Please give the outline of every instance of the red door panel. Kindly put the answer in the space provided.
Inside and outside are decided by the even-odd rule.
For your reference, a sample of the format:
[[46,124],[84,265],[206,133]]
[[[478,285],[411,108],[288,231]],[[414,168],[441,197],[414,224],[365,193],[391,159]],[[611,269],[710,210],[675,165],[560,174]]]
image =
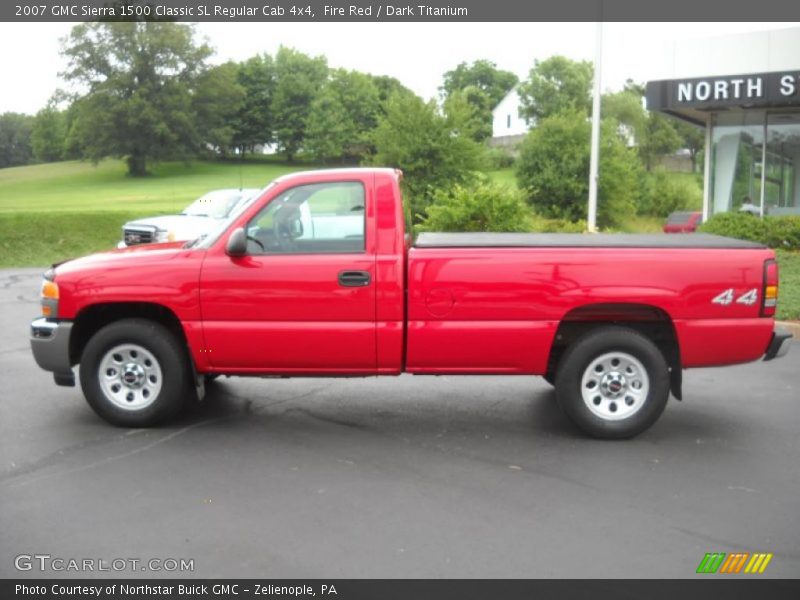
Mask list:
[[317,372],[372,372],[376,367],[374,282],[360,287],[342,287],[338,281],[341,271],[365,271],[374,279],[374,257],[359,255],[269,255],[232,258],[225,255],[207,257],[203,267],[201,287],[201,301],[206,347],[210,364],[217,370]]

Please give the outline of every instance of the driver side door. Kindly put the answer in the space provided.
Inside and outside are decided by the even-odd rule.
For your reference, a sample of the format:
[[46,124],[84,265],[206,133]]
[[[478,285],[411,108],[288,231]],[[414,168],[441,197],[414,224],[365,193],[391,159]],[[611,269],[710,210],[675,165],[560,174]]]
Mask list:
[[375,258],[367,232],[371,229],[366,209],[368,188],[360,181],[335,181],[297,186],[281,192],[247,222],[248,250],[245,256],[231,257],[222,252],[207,255],[201,274],[200,294],[204,336],[210,365],[215,371],[296,374],[368,374],[376,371]]

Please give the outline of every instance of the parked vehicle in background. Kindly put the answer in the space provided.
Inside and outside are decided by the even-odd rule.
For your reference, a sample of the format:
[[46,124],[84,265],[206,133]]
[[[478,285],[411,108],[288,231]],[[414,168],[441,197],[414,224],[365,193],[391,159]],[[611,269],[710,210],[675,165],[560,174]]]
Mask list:
[[118,245],[118,249],[136,245],[174,241],[188,241],[209,233],[230,216],[236,207],[256,195],[260,189],[222,189],[211,191],[194,201],[178,215],[168,215],[145,218],[123,224],[123,238]]
[[698,211],[681,211],[670,214],[663,228],[663,233],[694,233],[702,223],[702,212]]
[[35,360],[61,385],[75,385],[74,365],[80,364],[80,384],[91,407],[108,422],[127,427],[151,426],[176,414],[213,376],[395,376],[402,373],[444,375],[540,375],[555,386],[555,397],[566,414],[588,434],[603,438],[629,438],[649,428],[662,413],[670,393],[680,399],[682,370],[773,359],[787,353],[791,335],[774,326],[779,274],[774,252],[761,244],[700,233],[690,236],[603,234],[423,233],[412,247],[406,241],[399,172],[387,169],[343,169],[290,174],[275,181],[206,237],[187,243],[164,243],[97,254],[59,264],[44,274],[41,317],[32,323],[31,344]]

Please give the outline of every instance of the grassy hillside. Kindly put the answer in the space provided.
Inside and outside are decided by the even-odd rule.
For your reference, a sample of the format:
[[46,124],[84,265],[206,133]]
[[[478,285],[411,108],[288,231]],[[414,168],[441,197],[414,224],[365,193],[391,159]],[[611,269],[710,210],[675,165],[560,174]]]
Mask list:
[[96,165],[86,162],[71,161],[4,169],[0,169],[0,214],[21,212],[132,211],[142,215],[180,211],[192,200],[213,188],[263,187],[278,175],[309,167],[289,166],[281,163],[261,162],[234,163],[196,162],[191,164],[167,163],[156,165],[149,177],[135,178],[127,176],[124,162],[117,160],[105,160]]
[[0,169],[0,267],[21,266],[40,266],[115,246],[121,235],[121,224],[135,217],[180,212],[189,202],[214,188],[261,187],[282,174],[307,167],[268,162],[228,163],[195,162],[190,165],[179,163],[167,163],[155,166],[152,175],[144,178],[127,177],[124,162],[116,160],[104,160],[96,166],[89,163],[74,161],[5,169]]

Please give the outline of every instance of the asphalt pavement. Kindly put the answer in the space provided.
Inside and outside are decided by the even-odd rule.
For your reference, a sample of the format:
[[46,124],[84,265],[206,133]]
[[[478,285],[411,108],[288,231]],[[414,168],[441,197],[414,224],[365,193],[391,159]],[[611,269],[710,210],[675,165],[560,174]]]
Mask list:
[[121,558],[193,560],[193,572],[142,571],[145,576],[326,578],[375,577],[692,577],[705,552],[766,552],[775,554],[763,577],[800,577],[800,344],[794,343],[789,355],[773,362],[685,372],[683,403],[671,399],[659,423],[638,438],[620,443],[585,439],[558,410],[551,388],[538,377],[420,377],[341,379],[221,379],[203,404],[171,426],[147,430],[118,429],[106,424],[89,409],[78,388],[60,388],[34,364],[28,345],[29,321],[36,316],[40,270],[0,270],[0,577],[87,576],[93,573],[15,568],[15,556],[30,555],[106,562]]

